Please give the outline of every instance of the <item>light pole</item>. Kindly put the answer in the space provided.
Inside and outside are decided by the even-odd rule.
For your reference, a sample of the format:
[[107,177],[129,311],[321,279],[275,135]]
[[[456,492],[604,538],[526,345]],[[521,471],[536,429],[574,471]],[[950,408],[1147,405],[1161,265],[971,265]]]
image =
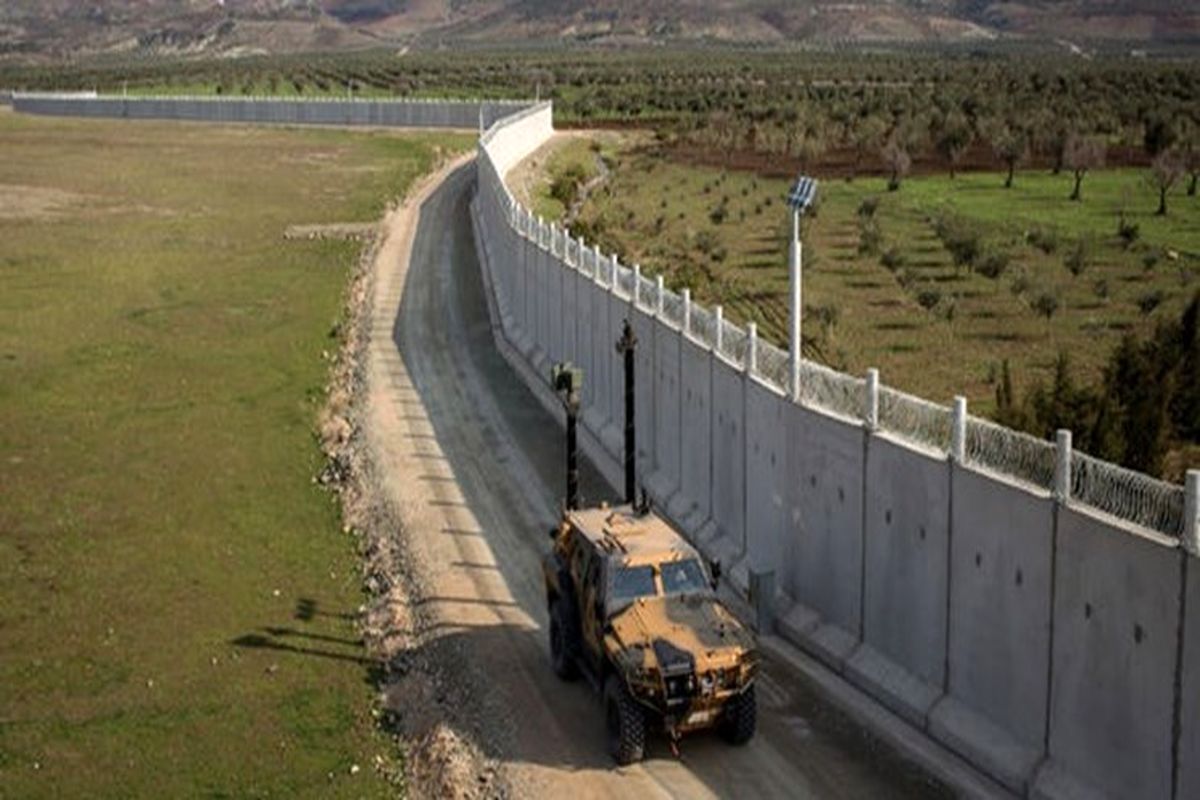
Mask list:
[[800,375],[802,356],[801,352],[802,338],[801,334],[802,314],[802,246],[800,238],[800,218],[815,200],[817,189],[817,180],[801,175],[788,193],[786,200],[792,211],[792,226],[789,256],[789,283],[790,293],[789,334],[790,388],[792,399],[798,402],[800,398]]

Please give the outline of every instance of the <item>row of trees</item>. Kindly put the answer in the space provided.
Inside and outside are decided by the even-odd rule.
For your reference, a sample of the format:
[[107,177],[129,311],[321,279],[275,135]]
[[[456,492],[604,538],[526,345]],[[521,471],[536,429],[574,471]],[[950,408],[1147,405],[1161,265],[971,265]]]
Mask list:
[[[728,160],[741,149],[799,159],[802,170],[810,169],[832,149],[848,155],[851,179],[876,153],[894,191],[911,168],[914,154],[934,154],[944,162],[952,180],[972,147],[988,146],[995,165],[1005,170],[1005,188],[1013,186],[1016,170],[1036,156],[1057,173],[1067,171],[1074,179],[1069,199],[1081,201],[1083,180],[1089,171],[1104,167],[1113,139],[1088,129],[1082,121],[1049,117],[1020,120],[1015,115],[973,119],[957,111],[939,115],[893,117],[873,116],[834,123],[815,108],[792,108],[760,120],[741,117],[730,111],[716,111],[705,117],[682,120],[678,129],[685,140],[719,148]],[[1200,120],[1185,112],[1168,120],[1156,119],[1141,126],[1141,151],[1151,164],[1151,181],[1160,196],[1159,213],[1166,214],[1166,193],[1186,176],[1188,195],[1195,195],[1200,177]]]

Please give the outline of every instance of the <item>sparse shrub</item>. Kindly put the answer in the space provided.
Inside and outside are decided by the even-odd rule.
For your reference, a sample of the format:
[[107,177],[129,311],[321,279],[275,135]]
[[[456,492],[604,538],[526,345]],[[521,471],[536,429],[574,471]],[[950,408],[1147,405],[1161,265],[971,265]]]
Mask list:
[[1140,312],[1145,316],[1147,316],[1155,311],[1161,305],[1165,298],[1165,293],[1161,290],[1154,290],[1140,295],[1137,300],[1137,304]]
[[695,235],[694,240],[694,245],[702,254],[709,255],[719,246],[719,241],[716,235],[712,231],[706,230],[702,230]]
[[566,207],[570,207],[575,201],[580,186],[586,179],[586,173],[582,166],[577,164],[572,164],[567,167],[553,179],[549,190],[551,197]]
[[956,267],[973,267],[982,250],[981,235],[976,226],[964,220],[946,216],[937,216],[932,222],[935,233],[951,256]]
[[943,296],[936,306],[937,313],[948,323],[952,323],[956,317],[958,304],[958,299],[957,295],[951,294]]
[[823,304],[816,306],[810,306],[806,307],[806,315],[816,321],[828,335],[836,325],[840,318],[840,311],[837,306],[830,304]]
[[941,292],[936,288],[930,288],[922,289],[917,295],[917,302],[925,311],[930,311],[938,305],[942,298]]
[[858,253],[862,255],[874,255],[878,253],[882,244],[883,239],[882,234],[877,224],[873,220],[867,219],[860,224],[860,231],[858,247]]
[[1016,272],[1009,286],[1011,293],[1015,296],[1023,296],[1029,289],[1031,284],[1027,273],[1023,269]]
[[754,212],[753,212],[756,216],[762,214],[763,208],[762,203],[757,203],[754,207]]
[[1070,273],[1076,278],[1085,271],[1089,265],[1090,259],[1089,247],[1084,239],[1080,239],[1064,256],[1064,264]]
[[1134,244],[1138,239],[1140,235],[1140,227],[1138,223],[1128,221],[1122,213],[1118,220],[1118,235],[1122,242],[1124,247],[1128,248]]
[[910,288],[916,281],[916,277],[912,270],[906,268],[902,268],[896,272],[896,280],[901,287],[906,290]]
[[1054,253],[1058,247],[1058,237],[1057,232],[1049,228],[1034,227],[1026,235],[1027,242],[1047,255]]
[[1031,306],[1034,311],[1048,320],[1058,311],[1060,303],[1056,295],[1050,292],[1041,292],[1033,301]]
[[719,225],[723,223],[729,211],[723,201],[722,203],[710,211],[709,216],[710,221],[715,225]]
[[1010,261],[1010,257],[1008,253],[996,249],[985,254],[978,262],[976,269],[982,275],[990,279],[995,280],[1001,277],[1008,268]]
[[1142,264],[1144,271],[1149,272],[1155,268],[1159,262],[1161,255],[1160,251],[1157,249],[1153,249],[1146,252],[1142,258]]
[[1109,298],[1110,292],[1109,282],[1105,279],[1098,279],[1093,286],[1093,292],[1098,299],[1106,301]]
[[883,252],[880,259],[883,266],[893,272],[904,266],[906,262],[906,258],[901,250],[896,246],[892,246]]
[[875,196],[871,196],[863,199],[857,209],[857,215],[861,218],[874,218],[879,205],[879,198]]

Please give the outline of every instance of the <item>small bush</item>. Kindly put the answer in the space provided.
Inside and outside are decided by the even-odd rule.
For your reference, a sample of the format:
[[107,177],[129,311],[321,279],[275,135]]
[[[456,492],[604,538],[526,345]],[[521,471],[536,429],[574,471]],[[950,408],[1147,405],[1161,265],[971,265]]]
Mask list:
[[901,268],[896,274],[896,280],[901,287],[906,290],[912,286],[915,282],[916,278],[915,274],[908,268]]
[[1088,268],[1090,261],[1090,249],[1085,240],[1081,239],[1064,255],[1064,264],[1070,273],[1076,278],[1080,275]]
[[933,223],[934,231],[950,254],[956,267],[973,267],[982,252],[981,236],[977,227],[966,221],[949,217],[937,217]]
[[728,210],[723,201],[722,203],[710,211],[709,216],[710,221],[715,225],[719,225],[724,222],[728,214]]
[[1144,254],[1142,259],[1142,263],[1144,271],[1149,272],[1155,268],[1159,262],[1161,256],[1160,251],[1156,249],[1152,249]]
[[1031,305],[1034,311],[1048,320],[1056,313],[1059,308],[1059,300],[1053,293],[1047,292],[1042,292],[1033,301]]
[[1029,289],[1031,285],[1028,275],[1022,270],[1016,274],[1010,284],[1010,292],[1015,296],[1020,296],[1025,294]]
[[942,295],[939,289],[933,288],[927,288],[920,291],[917,296],[917,302],[924,310],[929,311],[935,308],[942,299]]
[[862,255],[874,255],[878,253],[882,244],[883,238],[878,226],[874,221],[864,221],[864,224],[860,225],[860,233],[858,247],[858,253]]
[[1052,254],[1058,249],[1058,237],[1057,232],[1052,229],[1037,227],[1032,229],[1026,234],[1026,238],[1029,244],[1040,250],[1047,255]]
[[1155,290],[1142,294],[1137,300],[1137,304],[1140,311],[1145,317],[1152,313],[1161,305],[1165,298],[1165,293],[1161,290]]
[[1000,278],[1007,269],[1010,262],[1010,258],[1009,254],[1002,251],[992,251],[987,253],[981,258],[976,266],[976,270],[981,274],[986,277],[993,280]]
[[719,241],[716,235],[712,231],[706,230],[702,230],[695,235],[694,244],[697,250],[706,255],[710,254],[719,246]]
[[827,332],[835,326],[840,318],[840,311],[837,306],[830,304],[824,304],[817,306],[810,306],[806,307],[806,315],[818,322]]
[[1118,223],[1118,235],[1126,248],[1130,247],[1139,239],[1140,233],[1140,226],[1136,223],[1127,221],[1122,213],[1119,218]]
[[856,212],[860,218],[865,218],[870,219],[874,217],[879,205],[879,197],[872,196],[864,199],[860,204]]
[[1098,279],[1093,286],[1093,292],[1098,299],[1107,300],[1110,294],[1110,289],[1108,281],[1105,279]]
[[883,266],[893,272],[904,266],[906,262],[906,258],[901,250],[897,246],[892,246],[883,252],[880,259]]

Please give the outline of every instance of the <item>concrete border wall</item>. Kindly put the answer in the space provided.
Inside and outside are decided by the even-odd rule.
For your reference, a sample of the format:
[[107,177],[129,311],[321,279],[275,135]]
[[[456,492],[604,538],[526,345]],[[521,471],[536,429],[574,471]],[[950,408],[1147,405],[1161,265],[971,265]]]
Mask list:
[[[1200,567],[1178,540],[1096,512],[1071,499],[1069,478],[1054,490],[995,473],[979,461],[976,436],[996,435],[986,423],[971,422],[955,450],[883,432],[871,396],[856,405],[860,382],[810,365],[796,403],[782,385],[779,352],[762,361],[754,339],[735,327],[720,329],[707,311],[645,282],[609,257],[563,234],[544,265],[576,292],[574,337],[547,358],[572,357],[586,370],[583,444],[612,465],[620,455],[622,375],[614,344],[622,319],[630,319],[639,335],[639,448],[643,483],[659,507],[709,555],[723,559],[735,589],[748,591],[750,570],[775,572],[776,630],[1020,797],[1103,797],[1190,798],[1200,796]],[[503,184],[508,169],[551,136],[550,109],[546,104],[496,123],[480,142],[475,220],[484,269],[500,315],[496,333],[506,352],[537,353],[530,314],[512,313],[513,300],[498,295],[522,284],[534,221]],[[546,363],[524,356],[513,364],[548,403]],[[932,421],[950,417],[913,399],[911,405]],[[1045,445],[1035,442],[1036,460],[1045,458]],[[1004,432],[1027,453],[1031,444]]]
[[93,93],[16,93],[11,98],[14,111],[31,114],[99,118],[152,119],[238,123],[256,123],[423,128],[455,128],[481,130],[526,106],[528,102],[445,100],[236,97],[159,97],[97,96]]

